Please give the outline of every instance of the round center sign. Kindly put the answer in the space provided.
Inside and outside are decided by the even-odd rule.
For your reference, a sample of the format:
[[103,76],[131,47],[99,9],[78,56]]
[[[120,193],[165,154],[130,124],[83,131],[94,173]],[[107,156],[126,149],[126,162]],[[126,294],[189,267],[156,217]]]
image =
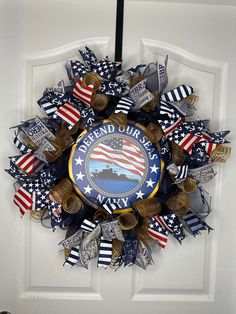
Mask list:
[[100,207],[104,204],[113,203],[120,209],[127,209],[131,207],[131,204],[141,199],[152,198],[158,189],[161,170],[161,161],[157,146],[148,140],[141,125],[128,123],[125,127],[115,127],[110,121],[104,121],[103,124],[96,126],[88,132],[84,131],[73,146],[69,162],[69,173],[71,178],[75,185],[76,190],[83,199],[92,206],[96,208]]

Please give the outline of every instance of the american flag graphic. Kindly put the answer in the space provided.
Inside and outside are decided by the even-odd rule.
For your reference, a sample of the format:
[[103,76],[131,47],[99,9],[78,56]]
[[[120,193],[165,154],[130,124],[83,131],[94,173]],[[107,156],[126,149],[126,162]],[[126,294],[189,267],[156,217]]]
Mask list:
[[128,139],[125,139],[117,137],[119,138],[114,138],[101,142],[92,152],[89,158],[90,160],[94,160],[116,165],[123,168],[128,170],[132,173],[143,177],[145,170],[145,161],[141,150],[133,142]]
[[33,199],[32,194],[27,191],[27,190],[22,187],[20,187],[16,192],[14,195],[13,200],[13,201],[18,207],[22,216],[24,215],[27,210],[31,210],[32,209]]
[[73,104],[72,104],[68,102],[68,103],[65,104],[58,109],[57,110],[55,113],[56,116],[58,116],[68,123],[70,125],[73,127],[80,119],[80,112],[75,108],[74,108]]
[[25,182],[31,182],[32,178],[32,177],[21,171],[20,170],[11,160],[10,164],[10,168],[9,169],[5,169],[5,171],[15,179],[18,181]]
[[40,160],[32,153],[27,153],[22,155],[14,157],[10,157],[10,160],[16,165],[20,168],[20,170],[28,174],[28,175],[32,175],[39,171],[45,164],[46,163]]
[[73,90],[73,96],[82,101],[89,106],[91,106],[91,102],[93,91],[93,85],[88,86],[84,87],[82,84],[82,79],[78,80]]

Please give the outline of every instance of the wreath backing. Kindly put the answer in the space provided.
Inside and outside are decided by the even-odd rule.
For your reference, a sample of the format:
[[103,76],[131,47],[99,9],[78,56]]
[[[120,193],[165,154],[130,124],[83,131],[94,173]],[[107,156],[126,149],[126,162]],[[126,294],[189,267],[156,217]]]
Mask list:
[[93,51],[86,47],[84,51],[79,51],[84,62],[77,60],[69,60],[65,66],[71,86],[66,86],[62,80],[54,87],[47,88],[37,103],[48,116],[43,118],[35,117],[15,127],[14,143],[20,151],[19,155],[10,157],[10,168],[6,170],[16,181],[13,200],[19,209],[21,216],[29,212],[30,216],[53,230],[60,228],[66,231],[65,239],[60,242],[65,251],[65,265],[76,265],[87,268],[90,260],[97,258],[97,266],[106,268],[135,265],[145,269],[154,262],[151,253],[153,245],[158,245],[163,249],[167,246],[168,236],[172,236],[181,244],[186,235],[197,236],[203,229],[209,232],[212,228],[204,221],[211,211],[210,197],[203,186],[215,176],[213,165],[217,162],[225,162],[229,156],[231,149],[222,145],[227,142],[225,138],[230,131],[210,132],[208,120],[194,119],[198,97],[194,92],[193,87],[183,84],[171,90],[167,88],[168,79],[167,68],[168,56],[163,65],[158,62],[123,70],[120,62],[112,62],[107,57],[99,61]]

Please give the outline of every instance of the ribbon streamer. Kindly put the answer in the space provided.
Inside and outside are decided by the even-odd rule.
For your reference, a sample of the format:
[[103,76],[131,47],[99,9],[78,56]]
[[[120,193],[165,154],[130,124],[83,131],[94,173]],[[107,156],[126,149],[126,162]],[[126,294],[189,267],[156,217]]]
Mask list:
[[110,240],[106,240],[101,236],[99,248],[98,262],[97,265],[98,267],[102,267],[106,268],[110,265],[112,258],[112,241]]
[[201,234],[200,231],[205,230],[207,230],[209,233],[211,229],[212,231],[213,229],[202,220],[195,214],[191,212],[188,213],[188,214],[183,217],[183,219],[192,235],[195,236]]
[[83,82],[81,78],[80,80],[77,81],[73,90],[73,96],[78,99],[85,103],[86,105],[91,106],[91,103],[93,91],[93,86],[84,86],[82,82]]
[[116,107],[115,113],[123,112],[123,113],[127,115],[128,113],[131,109],[133,105],[133,102],[131,98],[127,97],[122,97],[119,101]]
[[13,142],[19,150],[23,153],[31,153],[32,151],[32,149],[28,147],[20,141],[20,140],[17,135],[16,135],[13,141]]
[[63,119],[65,121],[71,126],[73,127],[75,124],[79,122],[81,115],[80,117],[80,112],[76,109],[74,107],[71,103],[67,103],[65,104],[59,108],[57,110],[54,115],[59,117]]
[[78,262],[79,256],[79,249],[75,247],[74,247],[72,248],[71,249],[69,255],[64,264],[64,266],[70,265],[68,266],[73,266]]
[[90,72],[91,71],[96,67],[98,61],[96,56],[92,50],[87,47],[85,47],[85,51],[79,50],[80,53],[86,65]]
[[13,199],[14,202],[18,207],[22,216],[24,216],[27,210],[32,210],[33,199],[32,194],[30,194],[27,190],[22,187],[20,187],[15,193]]
[[97,224],[91,222],[90,220],[86,219],[82,222],[82,223],[80,227],[80,229],[81,229],[87,232],[92,232],[95,228],[97,225]]
[[16,165],[19,169],[29,175],[33,175],[36,173],[45,166],[45,163],[37,158],[34,154],[30,152],[25,154],[12,157],[9,157],[10,161]]
[[164,93],[161,97],[161,99],[168,102],[179,101],[189,96],[193,93],[193,88],[190,86],[185,85],[181,85],[170,91],[166,93]]

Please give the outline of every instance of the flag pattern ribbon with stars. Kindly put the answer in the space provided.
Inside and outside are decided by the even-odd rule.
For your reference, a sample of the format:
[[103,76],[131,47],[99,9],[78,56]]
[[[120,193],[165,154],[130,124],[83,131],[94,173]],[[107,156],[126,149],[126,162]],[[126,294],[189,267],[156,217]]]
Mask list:
[[183,239],[185,238],[181,223],[175,214],[167,214],[169,215],[160,216],[156,216],[152,217],[149,226],[148,233],[150,236],[158,241],[160,247],[164,249],[166,246],[168,239],[168,234],[171,233],[171,235],[175,237],[177,241],[181,244]]
[[71,96],[66,93],[62,92],[50,91],[46,91],[48,90],[47,88],[43,95],[37,102],[40,107],[44,109],[48,116],[49,117],[53,117],[54,114],[58,108],[69,101],[71,101]]
[[174,214],[166,214],[168,215],[160,216],[156,216],[158,217],[157,219],[163,227],[165,227],[177,241],[181,244],[185,236],[182,226],[182,224],[179,220],[177,216]]
[[37,158],[32,152],[30,152],[18,156],[10,157],[10,161],[11,161],[22,171],[29,175],[33,175],[37,172],[44,167],[45,163]]
[[77,60],[73,60],[69,61],[66,65],[66,69],[70,80],[72,85],[76,85],[73,92],[75,97],[80,99],[88,105],[92,102],[86,99],[89,95],[83,94],[84,90],[80,91],[85,87],[80,85],[80,81],[77,80],[82,80],[85,74],[90,72],[94,72],[98,74],[103,80],[101,87],[96,91],[103,94],[121,97],[124,89],[125,88],[125,84],[115,81],[114,79],[118,72],[121,62],[112,62],[105,58],[99,61],[97,59],[95,55],[91,50],[86,47],[84,52],[80,50],[80,53],[85,62],[86,66]]
[[186,151],[190,154],[192,151],[193,147],[196,143],[200,141],[200,137],[192,134],[191,133],[187,133],[181,132],[177,129],[176,129],[168,136],[169,140],[173,141],[180,146]]
[[61,215],[62,211],[62,209],[61,204],[58,203],[54,201],[49,198],[48,206],[48,210],[50,218],[51,218],[51,226],[54,232],[59,226],[59,228],[61,227],[63,223]]
[[85,65],[84,65],[78,60],[70,60],[65,66],[70,81],[73,86],[78,80],[78,79],[83,78],[83,77],[88,71]]
[[158,120],[159,123],[165,136],[167,136],[171,133],[181,124],[182,120],[180,116],[176,114],[173,114],[171,117],[171,119],[165,120]]
[[32,209],[35,210],[40,210],[46,208],[47,208],[47,206],[49,201],[48,194],[49,196],[49,191],[46,189],[45,188],[41,180],[42,179],[36,179],[32,181],[33,182],[23,184],[23,188],[27,190],[28,192],[32,194],[33,192],[33,200]]
[[[164,133],[168,140],[173,141],[184,149],[187,153],[192,154],[193,152],[195,157],[199,152],[204,158],[206,154],[210,154],[219,144],[213,142],[215,138],[207,133],[207,129],[202,121],[183,122],[182,119],[177,112],[176,112],[171,104],[165,101],[160,101],[160,114],[168,116],[169,119],[159,120],[158,121],[161,126]],[[221,142],[224,136],[228,135],[227,131],[223,131],[225,132],[221,132]]]
[[152,217],[149,226],[148,231],[147,231],[149,235],[153,238],[158,241],[160,247],[164,249],[166,246],[168,239],[168,231],[164,228],[162,226],[157,220],[155,217]]

